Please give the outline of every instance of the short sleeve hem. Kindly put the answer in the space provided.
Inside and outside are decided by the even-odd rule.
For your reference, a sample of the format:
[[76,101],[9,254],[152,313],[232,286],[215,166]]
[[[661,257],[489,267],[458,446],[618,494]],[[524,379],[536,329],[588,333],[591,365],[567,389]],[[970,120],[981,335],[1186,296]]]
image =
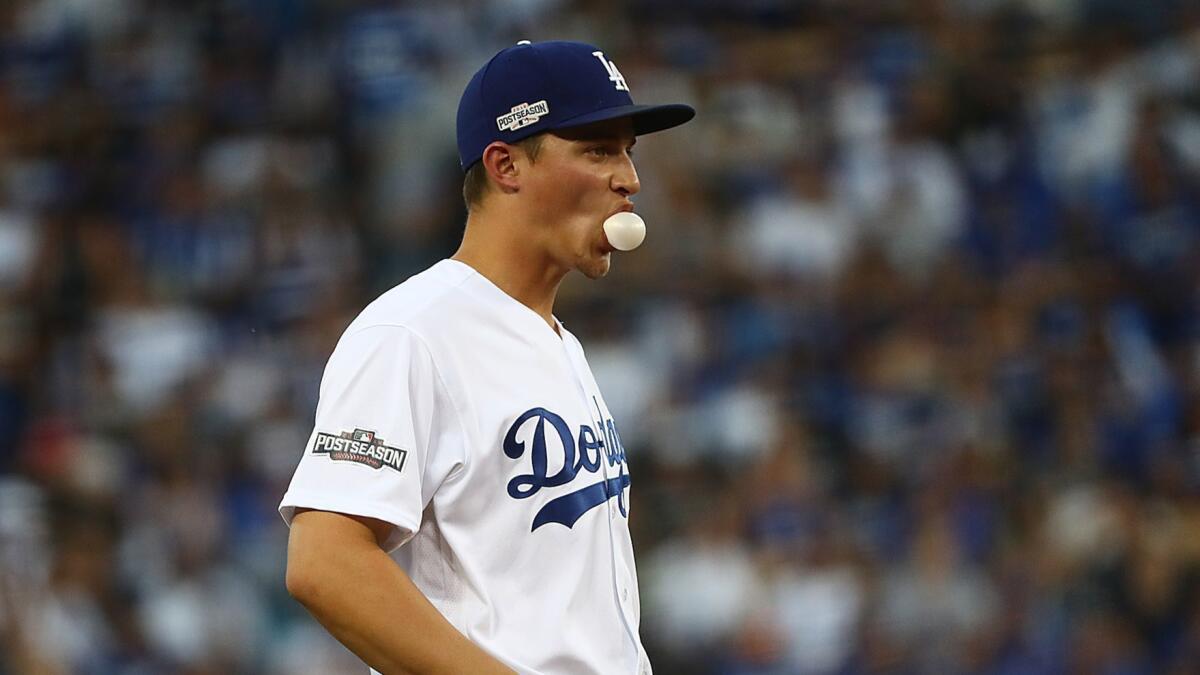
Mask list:
[[296,495],[289,491],[284,497],[277,510],[290,528],[297,509],[308,509],[332,512],[381,520],[393,526],[393,530],[383,547],[389,553],[408,541],[417,531],[419,526],[400,511],[381,504],[342,499],[335,495]]

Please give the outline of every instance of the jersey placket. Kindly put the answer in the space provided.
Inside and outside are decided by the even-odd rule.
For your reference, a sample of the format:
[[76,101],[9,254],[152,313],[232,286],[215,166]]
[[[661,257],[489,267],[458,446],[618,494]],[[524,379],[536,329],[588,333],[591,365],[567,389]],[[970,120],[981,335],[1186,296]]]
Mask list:
[[[619,500],[624,499],[621,493],[605,502],[610,515],[607,520],[609,531],[609,548],[613,577],[614,591],[627,632],[637,652],[638,671],[639,675],[648,675],[650,671],[647,658],[640,646],[633,616],[632,575],[618,553],[619,548],[617,519],[620,513]],[[599,433],[603,436],[604,422],[604,412],[600,407],[600,396],[598,390],[594,395],[589,393],[587,379],[584,375],[586,366],[577,362],[564,340],[562,344],[563,355],[570,368],[586,409],[590,412],[594,409],[599,418],[593,421],[598,424]],[[619,475],[619,468],[616,474],[605,456],[601,460],[603,478],[606,482]],[[615,452],[615,448],[610,448],[606,446],[605,452]],[[624,463],[629,464],[627,455]],[[630,510],[626,504],[626,514]],[[605,437],[606,444],[609,440]]]

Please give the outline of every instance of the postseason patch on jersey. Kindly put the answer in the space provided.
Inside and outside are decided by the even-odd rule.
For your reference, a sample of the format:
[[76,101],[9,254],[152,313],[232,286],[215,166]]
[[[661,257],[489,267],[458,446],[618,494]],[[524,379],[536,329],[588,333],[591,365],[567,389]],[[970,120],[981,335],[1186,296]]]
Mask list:
[[407,454],[405,450],[387,446],[383,439],[378,438],[373,431],[357,429],[351,432],[343,432],[337,435],[320,432],[316,434],[313,450],[313,454],[327,454],[333,460],[354,462],[378,469],[386,466],[398,472],[402,470]]

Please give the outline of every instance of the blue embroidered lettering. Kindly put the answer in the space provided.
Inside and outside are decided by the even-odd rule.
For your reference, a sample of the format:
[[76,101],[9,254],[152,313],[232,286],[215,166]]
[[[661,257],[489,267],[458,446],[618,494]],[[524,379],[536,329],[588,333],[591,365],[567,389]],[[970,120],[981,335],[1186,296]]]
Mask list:
[[583,468],[590,472],[595,472],[601,467],[601,455],[605,443],[597,437],[591,426],[581,424],[578,443],[579,456],[576,470]]
[[[532,450],[530,454],[533,473],[515,477],[508,484],[508,492],[511,497],[519,499],[530,497],[544,487],[552,487],[566,484],[575,478],[577,469],[575,465],[575,442],[565,421],[559,416],[543,408],[534,408],[522,414],[512,425],[504,438],[503,444],[505,455],[513,459],[519,459],[525,452],[525,442],[517,440],[517,433],[525,422],[536,416],[537,422],[533,435]],[[548,466],[545,432],[545,424],[548,420],[559,435],[565,456],[562,468],[554,476],[547,476]]]
[[[599,418],[597,430],[586,424],[580,425],[577,439],[572,436],[569,426],[562,417],[540,406],[522,413],[511,425],[503,440],[503,451],[508,458],[516,460],[524,456],[528,447],[531,473],[514,476],[507,484],[507,492],[513,499],[526,499],[536,494],[543,488],[553,488],[572,482],[582,470],[596,474],[606,459],[609,466],[619,466],[618,475],[550,500],[536,513],[530,531],[549,523],[558,523],[570,528],[583,514],[616,496],[621,515],[628,516],[624,490],[630,486],[630,478],[626,470],[626,456],[614,420]],[[549,474],[547,423],[557,433],[563,454],[563,466],[554,475]],[[601,412],[597,401],[597,412]]]

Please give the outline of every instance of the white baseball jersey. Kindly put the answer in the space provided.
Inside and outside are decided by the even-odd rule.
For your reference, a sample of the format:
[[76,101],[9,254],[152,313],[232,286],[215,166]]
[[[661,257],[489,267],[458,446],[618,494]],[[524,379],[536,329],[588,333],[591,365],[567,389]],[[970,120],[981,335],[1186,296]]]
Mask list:
[[396,526],[386,547],[427,598],[465,636],[520,673],[554,675],[597,673],[649,674],[650,667],[639,637],[639,597],[628,525],[630,476],[618,431],[575,338],[559,324],[561,337],[538,315],[463,263],[445,259],[380,296],[352,322],[335,348],[323,375],[314,429],[279,511],[289,524],[297,506],[371,517]]

